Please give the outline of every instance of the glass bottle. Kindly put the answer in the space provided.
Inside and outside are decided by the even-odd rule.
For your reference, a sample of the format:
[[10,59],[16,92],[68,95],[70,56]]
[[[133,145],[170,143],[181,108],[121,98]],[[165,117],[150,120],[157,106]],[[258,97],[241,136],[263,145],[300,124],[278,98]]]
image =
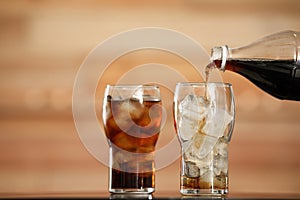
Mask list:
[[207,67],[215,67],[222,71],[228,70],[240,74],[249,80],[261,89],[279,99],[294,100],[300,101],[300,32],[290,31],[284,31],[267,36],[248,45],[238,48],[230,48],[227,46],[214,47],[211,52],[211,59],[212,63]]

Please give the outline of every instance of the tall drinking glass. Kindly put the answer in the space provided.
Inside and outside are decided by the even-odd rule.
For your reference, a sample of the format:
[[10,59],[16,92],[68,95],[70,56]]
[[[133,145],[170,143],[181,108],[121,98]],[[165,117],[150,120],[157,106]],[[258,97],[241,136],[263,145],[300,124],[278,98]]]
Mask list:
[[174,116],[175,126],[180,143],[182,152],[180,191],[183,195],[213,194],[228,194],[228,144],[230,140],[233,129],[235,113],[235,108],[233,92],[231,84],[225,83],[177,83],[174,98]]
[[155,186],[155,177],[154,154],[155,146],[159,136],[162,116],[162,111],[160,93],[159,87],[154,85],[109,85],[106,87],[103,104],[103,114],[102,116],[106,135],[110,150],[109,161],[109,191],[112,193],[150,193],[154,192]]

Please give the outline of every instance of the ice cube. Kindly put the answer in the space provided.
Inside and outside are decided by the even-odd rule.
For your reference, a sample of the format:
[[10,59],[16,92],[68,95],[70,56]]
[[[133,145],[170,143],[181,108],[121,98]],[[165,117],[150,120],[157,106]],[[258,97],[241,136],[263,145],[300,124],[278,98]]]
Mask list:
[[144,111],[143,106],[138,100],[132,99],[126,99],[128,100],[120,101],[113,101],[111,102],[112,114],[116,123],[121,130],[125,132],[129,130],[131,126],[135,124],[135,120],[136,121],[143,115]]
[[218,141],[218,142],[215,146],[214,150],[216,155],[226,156],[226,158],[228,154],[227,143],[227,139],[223,137],[221,137]]
[[136,162],[135,155],[134,153],[122,150],[123,149],[118,149],[114,147],[113,147],[114,149],[112,163],[113,161],[113,168],[123,171],[128,171],[129,167],[128,163],[134,163]]
[[135,138],[123,132],[119,132],[119,133],[115,135],[115,136],[111,138],[111,142],[116,146],[123,150],[131,152],[136,152],[137,144],[137,138]]
[[[212,112],[208,112],[208,114],[203,127],[202,130],[198,130],[199,133],[201,131],[202,134],[196,134],[194,139],[195,141],[195,146],[199,149],[197,155],[200,159],[204,157],[210,152],[211,152],[217,143],[220,136],[221,137],[222,137],[226,129],[227,125],[231,122],[232,118],[233,117],[228,114],[223,110],[219,110],[218,114],[212,114]],[[226,154],[226,149],[221,149],[222,147],[221,145],[219,148],[220,152],[221,150],[223,151],[219,153]],[[198,145],[201,144],[200,146]]]
[[221,169],[219,168],[214,168],[213,170],[215,175],[217,176],[221,174]]
[[187,154],[189,158],[195,157],[197,159],[202,159],[210,153],[213,149],[217,142],[220,136],[222,137],[229,123],[233,120],[233,116],[228,114],[225,110],[221,109],[217,109],[215,102],[208,102],[202,97],[197,97],[190,95],[188,95],[180,102],[179,109],[180,116],[178,121],[179,133],[180,138],[185,142],[185,140],[193,140],[190,142],[184,144],[185,153]]
[[141,104],[139,100],[131,98],[132,99],[129,99],[121,101],[112,101],[113,105],[114,113],[113,111],[114,117],[116,114],[118,118],[123,118],[127,120],[131,120],[130,119],[134,120],[138,120],[144,113],[144,108],[143,104]]
[[188,158],[191,159],[200,160],[204,158],[211,152],[218,140],[217,138],[205,135],[205,134],[204,134],[199,133],[195,134],[192,140],[189,144],[184,151]]
[[106,122],[106,126],[105,127],[106,131],[105,132],[108,139],[109,137],[109,139],[113,137],[118,133],[122,131],[121,130],[117,124],[113,117],[109,118]]
[[143,115],[145,111],[144,106],[142,101],[141,103],[139,99],[130,98],[132,99],[129,99],[129,101],[125,101],[127,105],[123,105],[126,106],[129,112],[132,119],[132,120],[136,121],[134,120],[139,120]]
[[203,133],[204,132],[208,135],[218,138],[222,136],[223,136],[224,133],[229,123],[233,120],[233,116],[228,114],[229,113],[222,109],[210,108],[208,113],[207,116],[206,123],[203,129]]
[[198,159],[196,162],[196,165],[199,167],[200,171],[200,176],[201,176],[209,170],[211,170],[213,166],[213,155],[214,157],[213,153],[210,153],[202,159]]
[[200,176],[204,176],[202,175],[204,174],[209,170],[211,169],[207,168],[203,168],[205,167],[201,168],[200,169]]
[[185,163],[185,168],[184,166],[185,171],[185,175],[188,177],[199,177],[200,173],[199,169],[196,165],[195,163],[191,162],[185,162],[184,165]]
[[113,155],[112,166],[114,169],[121,170],[121,166],[120,166],[123,161],[123,157],[124,158],[121,152],[119,151],[115,152]]
[[229,180],[224,176],[217,176],[215,177],[214,178],[214,183],[213,181],[214,185],[214,188],[217,189],[224,189],[228,188],[228,184],[227,180]]
[[132,125],[134,124],[131,118],[128,110],[124,108],[127,106],[125,104],[127,103],[119,102],[115,102],[113,103],[112,104],[112,111],[113,119],[115,123],[115,124],[118,128],[119,129],[125,132],[129,130]]
[[205,137],[203,134],[196,133],[190,141],[191,142],[185,143],[184,149],[183,150],[187,160],[193,160],[195,161],[199,159],[201,159],[203,158],[198,156],[198,155],[200,151],[200,147],[202,146],[203,141]]
[[126,155],[124,156],[128,156],[129,159],[123,162],[122,165],[122,170],[125,171],[133,173],[149,172],[150,171],[153,169],[153,164],[154,160],[153,153],[148,153],[150,154],[144,153],[146,154],[134,153],[128,152],[124,154]]
[[214,160],[214,171],[215,175],[219,176],[221,173],[222,171],[225,174],[227,174],[228,168],[228,161],[227,157],[225,157],[218,155],[220,156],[216,156]]
[[203,119],[205,115],[205,108],[206,103],[203,97],[198,97],[190,95],[188,95],[180,102],[179,107],[179,112],[182,118],[183,117],[184,117],[188,119],[197,121]]
[[179,107],[179,112],[178,123],[179,135],[182,140],[190,140],[198,131],[201,125],[200,122],[204,119],[206,114],[206,110],[205,108],[206,104],[205,100],[201,97],[197,97],[192,95],[188,95],[180,102]]
[[207,171],[201,176],[199,180],[199,185],[201,189],[209,189],[213,186],[214,176],[212,171],[210,170]]
[[221,168],[221,172],[223,172],[225,174],[229,173],[228,172],[228,159],[224,160],[226,159],[223,159],[222,167]]
[[141,136],[145,138],[141,138],[137,139],[137,145],[136,143],[137,148],[137,152],[140,153],[149,153],[154,151],[155,150],[155,146],[158,139],[159,134],[156,134],[150,137],[145,137],[148,135],[146,134],[142,134],[145,136]]
[[182,117],[178,122],[179,131],[179,135],[182,140],[190,140],[193,136],[196,132],[197,134],[198,126],[198,121],[187,119],[189,118]]

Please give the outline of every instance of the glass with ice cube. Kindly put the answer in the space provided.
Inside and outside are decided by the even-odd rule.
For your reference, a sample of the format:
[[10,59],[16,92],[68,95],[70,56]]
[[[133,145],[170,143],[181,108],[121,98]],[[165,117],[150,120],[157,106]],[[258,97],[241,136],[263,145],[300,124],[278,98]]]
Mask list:
[[181,146],[182,154],[181,169],[180,192],[184,195],[202,195],[200,194],[220,195],[228,193],[228,144],[230,140],[233,129],[235,112],[235,108],[233,92],[231,84],[227,83],[190,83],[187,82],[183,83],[177,83],[174,96],[174,118],[177,135]]
[[154,85],[109,85],[106,87],[103,104],[103,112],[102,117],[106,135],[110,150],[109,161],[109,191],[112,193],[150,193],[154,192],[155,184],[154,150],[160,130],[162,115],[162,111],[159,87]]

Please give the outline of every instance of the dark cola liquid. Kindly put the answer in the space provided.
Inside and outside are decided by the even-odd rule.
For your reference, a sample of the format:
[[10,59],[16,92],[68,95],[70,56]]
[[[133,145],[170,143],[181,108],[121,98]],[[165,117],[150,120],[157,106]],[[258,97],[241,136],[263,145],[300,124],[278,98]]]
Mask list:
[[110,145],[110,158],[111,162],[110,171],[110,190],[113,192],[118,192],[118,190],[129,191],[137,191],[149,188],[154,188],[155,184],[154,177],[155,177],[154,156],[155,147],[160,131],[162,116],[161,100],[150,100],[144,99],[140,102],[138,99],[114,100],[109,99],[105,103],[104,125],[107,139]]
[[125,189],[142,188],[154,188],[155,184],[154,183],[154,172],[136,173],[127,172],[121,171],[114,169],[112,169],[112,177],[110,185],[111,183],[111,188],[121,188]]
[[[249,80],[261,89],[279,99],[294,100],[300,101],[300,63],[296,64],[294,60],[251,60],[242,59],[238,60],[227,60],[226,63],[225,69],[231,71],[235,72],[243,76]],[[221,65],[221,60],[215,60],[216,67]]]

